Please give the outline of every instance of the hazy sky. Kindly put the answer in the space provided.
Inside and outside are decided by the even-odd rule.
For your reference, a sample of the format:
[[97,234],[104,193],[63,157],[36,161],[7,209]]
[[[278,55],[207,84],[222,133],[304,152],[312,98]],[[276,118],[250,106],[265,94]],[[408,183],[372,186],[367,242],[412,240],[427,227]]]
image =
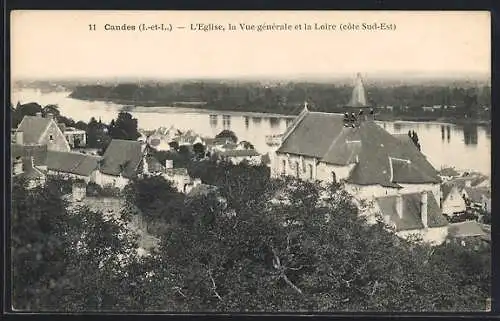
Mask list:
[[[460,73],[490,73],[490,17],[488,12],[416,12],[306,11],[263,12],[259,11],[236,12],[140,11],[14,11],[11,16],[11,69],[13,78],[74,77],[159,77],[163,78],[188,77],[269,76],[327,75],[353,74],[359,71],[365,74],[413,72],[439,74]],[[226,31],[229,22],[237,27],[239,23],[254,24],[301,24],[336,24],[336,31]],[[382,22],[396,25],[396,31],[339,31],[340,25],[350,22],[356,24]],[[190,23],[216,23],[225,26],[225,31],[190,31]],[[140,23],[174,25],[173,32],[159,31],[139,32],[138,27]],[[118,25],[125,24],[136,25],[136,31],[104,31],[105,24]],[[96,24],[96,31],[89,31],[89,24]],[[174,29],[184,25],[186,29]]]

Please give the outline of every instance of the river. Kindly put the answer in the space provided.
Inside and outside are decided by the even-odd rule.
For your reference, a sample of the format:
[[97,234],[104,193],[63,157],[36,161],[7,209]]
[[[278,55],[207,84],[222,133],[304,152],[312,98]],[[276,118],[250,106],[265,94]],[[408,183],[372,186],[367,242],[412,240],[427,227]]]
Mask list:
[[[293,117],[258,113],[229,112],[169,107],[137,107],[129,111],[138,121],[139,127],[146,130],[173,126],[182,130],[191,129],[204,136],[212,137],[224,129],[229,129],[235,132],[239,139],[251,142],[259,152],[264,153],[270,152],[274,149],[266,145],[264,136],[283,133],[288,125],[293,121]],[[378,123],[390,133],[406,133],[410,130],[417,132],[422,147],[422,151],[433,165],[438,169],[444,166],[453,166],[460,170],[472,170],[481,172],[487,175],[491,174],[491,126],[458,125],[430,122],[415,122],[396,121]],[[68,97],[69,92],[55,92],[45,93],[32,89],[22,89],[12,93],[11,100],[14,106],[19,102],[23,103],[36,102],[43,106],[50,104],[58,105],[62,115],[73,119],[88,122],[91,117],[99,118],[104,122],[108,123],[115,118],[123,106],[106,102],[95,102],[72,99]]]

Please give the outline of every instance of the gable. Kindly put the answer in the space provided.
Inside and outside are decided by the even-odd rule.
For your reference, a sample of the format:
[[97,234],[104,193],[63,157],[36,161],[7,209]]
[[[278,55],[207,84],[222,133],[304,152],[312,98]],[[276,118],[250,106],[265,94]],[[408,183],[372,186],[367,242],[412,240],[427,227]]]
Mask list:
[[23,144],[38,144],[42,137],[44,133],[47,129],[50,123],[53,122],[51,119],[39,117],[40,116],[24,116],[16,131],[23,131]]

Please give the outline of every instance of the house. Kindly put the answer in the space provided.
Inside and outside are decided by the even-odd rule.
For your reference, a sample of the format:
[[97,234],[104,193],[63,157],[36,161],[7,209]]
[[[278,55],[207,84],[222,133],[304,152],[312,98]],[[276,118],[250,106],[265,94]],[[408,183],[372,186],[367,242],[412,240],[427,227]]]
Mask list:
[[130,179],[136,177],[143,172],[143,159],[146,154],[141,142],[136,141],[113,139],[110,143],[100,161],[99,162],[99,169],[95,176],[95,183],[96,183],[102,186],[113,186],[121,189],[127,185]]
[[480,208],[486,211],[491,212],[491,198],[489,189],[485,188],[481,188],[465,186],[461,192],[463,197],[469,202],[471,207]]
[[87,143],[86,142],[86,133],[84,130],[80,130],[72,127],[68,127],[64,126],[64,130],[63,132],[67,141],[68,141],[69,145],[73,148],[85,147]]
[[15,132],[15,143],[19,145],[26,145],[30,146],[37,145],[47,145],[47,150],[62,151],[70,152],[71,148],[64,134],[54,119],[52,113],[43,118],[40,112],[35,116],[24,116]]
[[460,172],[459,174],[454,168],[450,167],[444,167],[446,168],[442,168],[439,172],[439,175],[443,181],[446,181],[451,180],[460,176]]
[[271,172],[274,177],[282,175],[292,175],[298,178],[308,180],[318,180],[326,183],[343,181],[348,191],[355,196],[364,199],[384,196],[433,190],[435,199],[440,199],[440,179],[437,172],[407,135],[393,136],[374,122],[373,115],[369,115],[368,111],[362,110],[363,114],[354,122],[348,122],[345,115],[320,112],[309,112],[306,106],[285,133],[281,145],[276,152],[276,156],[272,158]]
[[172,182],[175,188],[180,192],[185,193],[188,185],[191,183],[191,179],[186,168],[173,168],[173,163],[167,159],[166,170],[165,168],[164,178]]
[[205,142],[201,136],[191,131],[187,131],[189,132],[183,133],[183,134],[173,138],[172,141],[177,142],[179,146],[192,146],[196,144],[200,144],[205,145]]
[[235,165],[245,162],[251,165],[260,165],[262,162],[261,156],[256,150],[252,149],[232,149],[234,150],[229,150],[218,152],[217,151],[217,155],[222,159],[230,162]]
[[442,212],[449,217],[462,214],[466,211],[466,203],[457,186],[450,184],[441,184],[441,193],[442,191],[441,204]]
[[448,234],[448,222],[442,213],[438,203],[435,198],[433,192],[422,192],[420,193],[403,194],[379,197],[375,198],[375,211],[381,214],[387,224],[393,228],[398,236],[404,238],[414,235],[421,237],[423,241],[435,245],[443,244]]
[[59,175],[68,178],[81,180],[86,183],[95,181],[98,174],[98,168],[101,157],[92,155],[84,154],[76,152],[69,152],[47,151],[46,159],[44,164],[48,174],[51,175]]

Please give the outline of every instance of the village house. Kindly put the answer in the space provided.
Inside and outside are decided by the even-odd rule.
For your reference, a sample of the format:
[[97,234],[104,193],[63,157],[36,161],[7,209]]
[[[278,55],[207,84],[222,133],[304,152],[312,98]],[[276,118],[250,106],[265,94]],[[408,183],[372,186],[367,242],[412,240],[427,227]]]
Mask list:
[[459,189],[455,185],[451,184],[445,184],[447,183],[441,185],[441,193],[442,191],[441,203],[442,213],[450,217],[463,214],[466,210],[466,203]]
[[470,187],[467,186],[462,189],[462,194],[464,198],[468,201],[471,207],[478,208],[491,213],[491,197],[489,189],[486,188]]
[[447,181],[451,180],[460,176],[460,173],[455,170],[454,168],[450,167],[444,167],[446,168],[442,168],[439,172],[439,175],[443,181]]
[[381,214],[387,224],[393,228],[398,236],[405,238],[415,235],[422,238],[423,241],[435,245],[441,244],[445,241],[448,234],[448,221],[443,215],[441,210],[432,192],[423,192],[419,193],[403,194],[389,196],[379,197],[375,199],[375,211]]
[[42,113],[37,113],[37,116],[24,116],[23,120],[20,123],[14,134],[15,138],[15,144],[32,146],[35,145],[46,145],[48,150],[68,152],[72,149],[71,148],[64,134],[54,119],[53,115],[48,113],[46,117],[42,117]]
[[86,132],[83,130],[77,129],[72,127],[68,127],[64,126],[63,129],[64,127],[63,133],[71,148],[74,148],[85,147],[87,143],[86,140]]
[[163,175],[165,179],[171,181],[176,189],[181,193],[185,193],[188,185],[192,183],[191,179],[186,168],[174,168],[173,160],[165,160],[165,171]]
[[262,162],[261,156],[256,150],[252,149],[231,149],[233,150],[228,150],[217,152],[217,154],[221,159],[229,162],[235,165],[242,163],[247,163],[251,165],[260,165]]
[[94,182],[101,186],[112,186],[121,189],[127,185],[130,180],[143,172],[144,163],[143,160],[146,155],[145,149],[141,142],[125,140],[113,139],[110,143],[100,161],[99,162],[99,168],[95,176]]

